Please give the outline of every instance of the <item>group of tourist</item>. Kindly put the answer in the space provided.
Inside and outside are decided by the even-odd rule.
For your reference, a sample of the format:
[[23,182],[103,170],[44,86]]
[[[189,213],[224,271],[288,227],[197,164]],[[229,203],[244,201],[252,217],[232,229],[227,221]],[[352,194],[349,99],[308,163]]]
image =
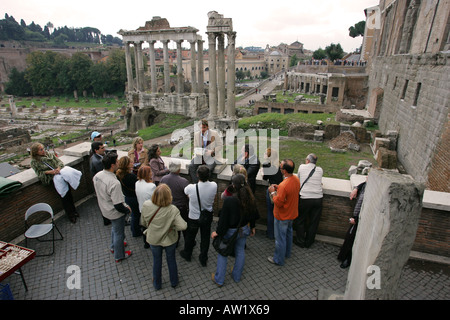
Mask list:
[[[181,164],[173,159],[167,167],[161,156],[159,145],[153,145],[147,150],[141,137],[135,138],[129,154],[120,158],[114,150],[107,151],[99,134],[92,137],[90,169],[98,203],[105,225],[111,224],[111,237],[110,250],[117,263],[131,256],[131,250],[126,250],[125,227],[129,223],[132,237],[143,237],[144,248],[151,248],[153,259],[153,284],[155,289],[161,289],[162,254],[165,250],[171,286],[178,286],[178,273],[175,253],[182,233],[184,238],[184,246],[179,255],[187,261],[191,261],[197,233],[200,232],[199,262],[203,266],[207,265],[210,242],[217,237],[226,240],[237,234],[233,255],[235,259],[232,274],[233,281],[240,281],[245,262],[246,238],[254,235],[256,222],[260,218],[255,198],[256,178],[261,166],[252,145],[246,144],[232,167],[233,174],[230,184],[222,194],[223,204],[218,213],[217,229],[211,232],[216,197],[218,189],[217,183],[210,179],[215,167],[214,155],[222,148],[221,138],[215,130],[209,129],[207,120],[201,120],[200,131],[194,134],[194,157],[188,167],[191,183],[180,175]],[[290,159],[279,160],[275,151],[268,148],[264,156],[263,177],[269,184],[266,194],[267,214],[267,237],[275,240],[274,253],[266,260],[282,267],[291,254],[293,244],[307,249],[313,244],[322,212],[322,183],[323,169],[317,166],[317,156],[309,154],[295,175],[295,162]],[[64,165],[54,154],[46,152],[43,146],[38,143],[31,148],[32,160],[31,165],[42,182],[48,185],[52,183],[61,196],[64,209],[71,222],[75,223],[78,216],[69,187],[76,188],[82,173]],[[342,268],[348,267],[351,260],[351,249],[358,219],[359,210],[355,209],[355,216],[350,220],[351,226],[338,258]],[[218,253],[216,272],[211,275],[212,280],[218,287],[224,284],[228,257]],[[352,198],[358,193],[359,208],[365,185],[360,185],[352,194]]]

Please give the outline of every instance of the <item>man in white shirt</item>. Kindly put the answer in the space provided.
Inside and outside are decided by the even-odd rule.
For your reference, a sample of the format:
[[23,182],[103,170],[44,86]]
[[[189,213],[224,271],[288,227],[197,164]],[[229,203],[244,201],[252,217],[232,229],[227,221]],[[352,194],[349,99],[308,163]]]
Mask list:
[[310,153],[306,159],[305,164],[300,165],[298,172],[298,176],[300,180],[301,186],[299,197],[299,202],[298,209],[299,213],[298,217],[294,222],[294,228],[296,232],[296,237],[293,242],[301,247],[309,247],[313,244],[320,220],[322,209],[322,202],[323,198],[322,183],[323,171],[321,167],[316,166],[317,160],[317,155]]
[[103,158],[104,169],[96,174],[93,179],[93,182],[99,206],[103,216],[111,220],[112,228],[110,249],[117,263],[131,255],[131,251],[125,251],[125,243],[124,245],[125,234],[124,230],[125,226],[125,220],[126,214],[131,213],[131,209],[126,205],[120,182],[116,177],[115,172],[118,166],[117,154],[112,152],[105,155]]
[[188,168],[192,183],[198,183],[197,170],[200,165],[206,165],[209,169],[211,175],[214,170],[216,165],[216,161],[220,161],[222,152],[223,144],[222,140],[217,131],[209,128],[208,120],[203,119],[200,123],[200,130],[194,132],[194,156]]
[[[184,249],[179,253],[185,260],[190,261],[194,245],[195,245],[195,238],[199,229],[201,237],[199,260],[202,266],[206,266],[208,257],[208,253],[210,241],[211,225],[213,218],[213,206],[217,191],[217,186],[216,182],[208,181],[209,174],[209,168],[205,165],[200,165],[197,170],[197,174],[199,181],[197,184],[190,184],[184,188],[184,192],[189,198],[189,206],[188,225],[185,236],[185,244]],[[199,222],[200,212],[198,198],[200,198],[201,211],[205,210],[209,211],[207,220],[203,223]],[[197,185],[198,187],[198,197],[197,194]]]

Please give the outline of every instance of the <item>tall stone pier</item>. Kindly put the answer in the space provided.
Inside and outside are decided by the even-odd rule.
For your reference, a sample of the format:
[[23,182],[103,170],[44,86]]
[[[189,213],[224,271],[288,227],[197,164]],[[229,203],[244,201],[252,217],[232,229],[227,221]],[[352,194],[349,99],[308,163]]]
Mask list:
[[360,214],[360,219],[352,253],[352,261],[350,266],[344,299],[349,300],[385,300],[396,299],[398,286],[402,270],[409,257],[412,246],[415,238],[422,206],[422,201],[424,189],[423,185],[415,181],[409,176],[387,171],[373,170],[369,174],[363,203]]
[[[220,14],[215,11],[208,12],[208,21],[207,30],[209,50],[209,119],[215,122],[215,127],[222,131],[229,129],[237,129],[237,119],[235,109],[235,48],[236,32],[233,31],[232,18],[225,18]],[[225,50],[225,35],[227,36],[228,44],[228,51]],[[227,68],[225,68],[225,57],[227,54]]]

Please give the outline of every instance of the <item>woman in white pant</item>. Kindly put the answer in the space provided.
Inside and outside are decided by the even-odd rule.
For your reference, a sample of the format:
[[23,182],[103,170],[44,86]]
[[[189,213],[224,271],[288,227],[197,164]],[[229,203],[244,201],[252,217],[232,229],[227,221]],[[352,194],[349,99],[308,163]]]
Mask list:
[[75,223],[78,216],[74,203],[70,188],[77,189],[82,174],[80,171],[64,165],[60,159],[56,157],[54,153],[46,152],[44,146],[40,143],[34,143],[31,148],[31,154],[32,158],[31,163],[31,167],[35,172],[41,182],[45,185],[53,184],[56,190],[60,195],[62,199],[62,205],[69,219],[73,223]]

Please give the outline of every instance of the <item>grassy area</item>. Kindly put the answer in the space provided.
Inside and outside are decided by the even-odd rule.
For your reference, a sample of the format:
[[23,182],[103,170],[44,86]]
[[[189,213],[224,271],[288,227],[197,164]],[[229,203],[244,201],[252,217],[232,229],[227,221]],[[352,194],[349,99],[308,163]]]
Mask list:
[[345,153],[333,153],[331,152],[327,142],[322,143],[302,141],[289,140],[280,142],[280,159],[287,158],[291,158],[295,162],[297,171],[299,165],[305,163],[305,158],[309,153],[313,153],[317,155],[318,159],[317,165],[323,168],[324,172],[324,176],[332,178],[343,179],[349,179],[348,174],[348,170],[351,165],[357,165],[360,160],[366,160],[370,161],[374,164],[376,164],[369,147],[363,148],[359,152],[353,151],[348,151]]
[[[127,104],[126,100],[123,98],[116,99],[108,98],[89,98],[79,97],[79,101],[77,102],[74,97],[32,97],[28,98],[22,97],[24,98],[16,98],[15,103],[17,107],[21,106],[30,107],[33,102],[36,107],[41,108],[44,104],[49,107],[57,106],[63,108],[85,108],[89,109],[96,108],[106,108],[109,110],[114,111],[123,106]],[[9,105],[9,101],[6,99],[2,101],[5,105]]]
[[[323,168],[325,177],[341,179],[349,179],[348,174],[348,170],[351,165],[357,165],[360,160],[366,160],[371,161],[375,166],[376,164],[369,146],[362,146],[361,151],[348,151],[344,153],[332,153],[327,142],[322,143],[309,141],[301,141],[294,138],[288,138],[284,137],[279,140],[279,149],[280,159],[289,158],[293,159],[296,165],[296,171],[299,165],[305,162],[306,156],[310,153],[315,153],[318,157],[318,165]],[[256,126],[267,129],[276,128],[280,128],[280,136],[282,131],[287,131],[288,127],[288,122],[304,122],[316,124],[317,120],[321,120],[325,123],[337,123],[334,119],[334,115],[326,114],[293,114],[289,115],[275,114],[262,114],[257,116],[246,118],[239,120],[239,128],[244,130],[244,133]],[[170,123],[177,122],[176,128],[182,128],[184,124],[189,125],[193,122],[189,119],[183,124],[179,117],[171,115],[157,124],[144,130],[153,132],[153,137],[157,137],[161,131],[161,127],[165,128],[167,133],[174,131],[176,127],[170,127]],[[224,145],[224,157],[231,154],[237,157],[239,153],[236,145]],[[173,148],[166,147],[162,149],[162,154],[169,157]],[[260,160],[263,159],[263,155],[259,154]],[[269,141],[266,146],[271,146]],[[259,146],[254,146],[257,151]],[[138,133],[142,136],[142,130]],[[258,134],[258,130],[255,130],[255,134]],[[233,152],[229,149],[233,147]],[[327,121],[328,117],[332,120]],[[271,134],[269,129],[268,134]],[[166,122],[168,118],[170,121]]]
[[279,129],[282,136],[287,136],[289,127],[288,125],[291,121],[291,123],[302,123],[317,124],[318,120],[322,121],[326,124],[337,124],[338,122],[334,120],[335,116],[334,114],[318,113],[311,114],[299,113],[290,114],[268,113],[264,113],[251,117],[239,119],[239,128],[246,130],[254,128],[265,129]]
[[169,114],[162,114],[155,119],[155,124],[153,125],[138,131],[138,135],[145,140],[153,139],[162,136],[166,135],[171,133],[177,129],[184,128],[193,124],[195,122],[191,119],[181,115]]

